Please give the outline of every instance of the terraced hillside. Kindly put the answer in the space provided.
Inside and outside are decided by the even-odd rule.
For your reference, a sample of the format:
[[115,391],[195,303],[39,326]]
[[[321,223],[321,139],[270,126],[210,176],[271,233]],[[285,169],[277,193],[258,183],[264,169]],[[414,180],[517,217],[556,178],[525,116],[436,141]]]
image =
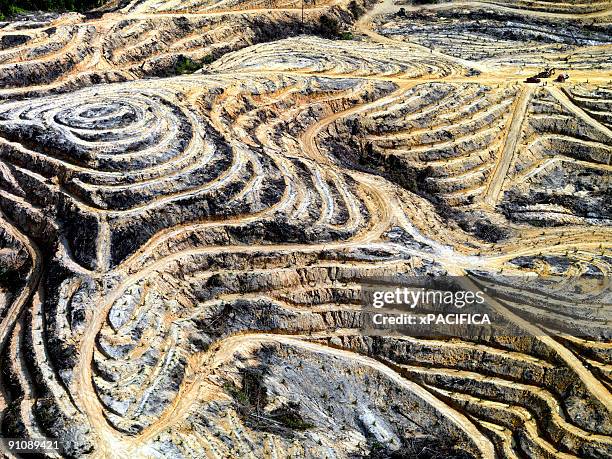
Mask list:
[[[209,457],[309,457],[606,458],[612,456],[612,301],[608,282],[612,267],[611,159],[612,155],[612,1],[464,1],[427,4],[331,0],[293,1],[212,1],[136,0],[112,2],[89,14],[28,15],[0,25],[0,438],[60,438],[63,452],[46,452],[49,457],[168,458]],[[362,283],[381,277],[401,282],[411,275],[462,275],[467,284],[514,292],[513,299],[494,301],[494,309],[516,329],[514,336],[464,337],[365,336],[362,332]],[[550,296],[533,277],[562,276],[561,290]],[[552,66],[557,74],[533,84],[524,79]]]

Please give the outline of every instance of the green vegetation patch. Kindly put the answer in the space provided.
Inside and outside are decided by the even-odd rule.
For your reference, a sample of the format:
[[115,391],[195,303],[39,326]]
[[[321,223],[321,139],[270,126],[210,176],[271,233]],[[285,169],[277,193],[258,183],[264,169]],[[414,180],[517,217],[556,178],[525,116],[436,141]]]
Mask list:
[[326,15],[322,15],[319,20],[319,23],[316,32],[319,35],[325,38],[331,39],[350,40],[354,39],[353,33],[347,30],[343,30],[339,21],[335,18],[331,16]]
[[177,61],[174,68],[174,73],[177,75],[191,74],[199,70],[205,65],[212,63],[215,59],[213,55],[210,54],[199,60],[194,60],[188,57],[182,55],[178,57]]
[[0,0],[0,16],[6,17],[29,11],[77,11],[81,12],[90,10],[97,7],[102,6],[105,0]]

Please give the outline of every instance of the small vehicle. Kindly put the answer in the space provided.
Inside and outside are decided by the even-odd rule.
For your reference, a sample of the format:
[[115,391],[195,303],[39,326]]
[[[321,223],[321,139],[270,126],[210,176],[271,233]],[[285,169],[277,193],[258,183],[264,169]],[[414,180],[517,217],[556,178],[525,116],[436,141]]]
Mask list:
[[556,82],[563,83],[569,79],[569,74],[565,73],[560,73],[555,80]]
[[534,76],[526,78],[525,83],[540,83],[541,81],[541,79]]

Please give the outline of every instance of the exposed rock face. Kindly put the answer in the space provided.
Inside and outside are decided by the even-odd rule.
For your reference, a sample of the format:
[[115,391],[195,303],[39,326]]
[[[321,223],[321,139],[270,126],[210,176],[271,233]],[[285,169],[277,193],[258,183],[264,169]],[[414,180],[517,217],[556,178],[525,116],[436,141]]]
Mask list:
[[[149,0],[110,3],[97,13],[23,17],[0,25],[0,402],[0,437],[51,437],[63,440],[65,457],[419,457],[424,449],[433,457],[608,457],[612,456],[610,298],[603,296],[604,307],[590,302],[567,281],[564,297],[548,303],[537,293],[499,305],[525,334],[487,339],[361,336],[361,284],[369,279],[466,273],[483,283],[494,273],[589,276],[596,291],[611,272],[610,158],[612,153],[611,91],[609,70],[611,2],[451,2],[425,6],[376,4],[352,1],[306,1],[303,24],[301,2],[253,1],[188,2]],[[529,84],[523,80],[548,64],[571,74],[566,83]],[[534,332],[533,319],[549,313],[550,335]]]

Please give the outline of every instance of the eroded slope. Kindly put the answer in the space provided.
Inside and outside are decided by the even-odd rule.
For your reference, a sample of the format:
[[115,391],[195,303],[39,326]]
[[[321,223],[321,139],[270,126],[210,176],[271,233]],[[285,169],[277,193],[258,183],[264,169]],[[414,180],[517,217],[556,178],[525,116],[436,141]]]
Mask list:
[[[421,9],[384,2],[354,23],[366,5],[340,2],[308,4],[302,30],[300,5],[294,2],[121,2],[113,12],[91,16],[67,15],[41,23],[8,23],[1,28],[0,205],[3,213],[1,263],[14,283],[1,286],[0,309],[2,435],[12,437],[49,435],[71,441],[66,457],[349,457],[398,453],[409,456],[420,447],[460,457],[609,457],[612,452],[610,310],[577,293],[570,276],[591,275],[596,291],[610,272],[610,168],[609,3],[495,2],[449,2]],[[360,335],[360,296],[363,280],[385,276],[399,281],[409,275],[470,274],[472,282],[485,283],[499,273],[566,275],[565,292],[547,310],[538,294],[496,305],[521,333],[514,337],[438,339]],[[549,61],[571,73],[566,83],[528,84],[523,80]],[[483,56],[474,34],[505,37],[512,43],[495,56]],[[334,19],[340,32],[353,24],[354,40],[334,40],[298,33],[329,34]],[[187,56],[204,67],[193,75],[169,76]],[[575,28],[575,39],[542,37],[565,21]],[[427,40],[408,24],[422,19],[447,34],[427,31]],[[534,323],[545,312],[553,323],[545,335]]]

